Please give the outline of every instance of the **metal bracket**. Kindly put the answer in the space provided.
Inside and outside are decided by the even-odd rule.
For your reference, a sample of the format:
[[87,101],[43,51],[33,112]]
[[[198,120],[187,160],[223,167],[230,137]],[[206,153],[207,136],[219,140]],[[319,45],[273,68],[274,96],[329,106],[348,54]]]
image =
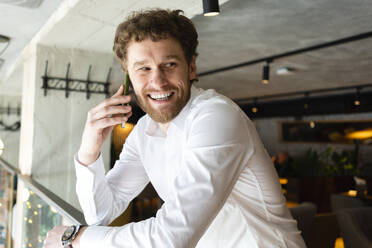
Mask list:
[[21,113],[21,109],[19,105],[17,108],[12,108],[8,103],[8,106],[6,107],[1,107],[0,105],[0,130],[11,131],[15,131],[19,130],[21,123],[20,125],[20,121],[16,121],[15,123],[8,125],[4,123],[2,116],[5,114],[8,116],[11,115],[16,115],[19,117]]
[[44,89],[44,96],[48,96],[47,95],[48,90],[61,90],[65,91],[65,97],[68,98],[71,92],[86,92],[86,98],[90,99],[91,94],[105,94],[107,99],[109,96],[109,91],[110,83],[109,81],[112,68],[110,68],[106,79],[106,82],[94,81],[91,80],[90,77],[92,65],[89,66],[88,72],[86,80],[69,78],[69,74],[71,65],[70,63],[67,65],[66,76],[62,77],[48,76],[48,61],[46,61],[44,76],[42,76],[43,83],[41,88]]

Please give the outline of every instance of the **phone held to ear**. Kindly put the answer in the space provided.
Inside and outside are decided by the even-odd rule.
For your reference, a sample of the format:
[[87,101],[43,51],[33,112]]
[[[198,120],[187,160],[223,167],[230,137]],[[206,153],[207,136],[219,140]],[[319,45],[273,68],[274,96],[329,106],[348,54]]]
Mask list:
[[[124,87],[124,91],[123,95],[125,96],[129,94],[129,90],[130,80],[129,75],[127,72],[126,74],[123,86]],[[125,122],[121,124],[121,128],[124,128],[125,126]],[[127,114],[123,114],[123,117],[127,116],[125,115]],[[123,106],[127,105],[129,104],[123,104]]]

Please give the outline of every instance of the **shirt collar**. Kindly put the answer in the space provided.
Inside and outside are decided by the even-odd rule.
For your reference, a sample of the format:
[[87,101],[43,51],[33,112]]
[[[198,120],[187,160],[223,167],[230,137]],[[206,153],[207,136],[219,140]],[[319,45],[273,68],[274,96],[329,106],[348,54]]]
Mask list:
[[[200,93],[198,89],[195,86],[191,85],[190,93],[190,97],[187,103],[183,108],[179,114],[172,120],[171,121],[168,130],[173,125],[178,128],[178,129],[183,130],[186,119],[191,109],[191,105],[196,96]],[[166,136],[162,131],[157,123],[151,119],[152,118],[148,116],[149,120],[148,124],[145,129],[145,133],[150,136],[166,137]]]

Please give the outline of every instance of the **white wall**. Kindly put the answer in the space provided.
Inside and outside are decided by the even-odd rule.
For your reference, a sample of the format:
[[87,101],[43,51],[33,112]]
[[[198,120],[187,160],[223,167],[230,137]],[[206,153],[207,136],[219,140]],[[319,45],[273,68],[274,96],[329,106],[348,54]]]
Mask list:
[[[65,92],[49,90],[46,97],[41,89],[46,60],[49,60],[48,71],[49,76],[65,77],[68,63],[71,63],[69,78],[86,79],[89,65],[93,65],[90,80],[105,81],[109,68],[115,64],[113,55],[72,49],[64,49],[39,45],[29,48],[26,54],[24,68],[23,101],[22,127],[21,134],[21,148],[20,161],[22,172],[26,174],[32,174],[34,179],[80,210],[80,207],[75,192],[75,171],[73,161],[73,157],[80,145],[81,137],[88,110],[95,106],[105,99],[105,95],[93,94],[88,101],[84,92],[70,92],[69,98],[65,98]],[[109,164],[110,150],[110,140],[106,141],[102,150],[103,157],[107,167]]]

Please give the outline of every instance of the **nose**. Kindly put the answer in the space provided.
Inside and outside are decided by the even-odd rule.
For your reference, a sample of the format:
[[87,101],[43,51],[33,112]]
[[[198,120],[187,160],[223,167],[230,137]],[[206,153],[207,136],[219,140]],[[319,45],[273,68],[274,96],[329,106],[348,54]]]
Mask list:
[[165,86],[167,82],[164,71],[160,68],[157,68],[153,70],[151,81],[152,85],[159,87]]

